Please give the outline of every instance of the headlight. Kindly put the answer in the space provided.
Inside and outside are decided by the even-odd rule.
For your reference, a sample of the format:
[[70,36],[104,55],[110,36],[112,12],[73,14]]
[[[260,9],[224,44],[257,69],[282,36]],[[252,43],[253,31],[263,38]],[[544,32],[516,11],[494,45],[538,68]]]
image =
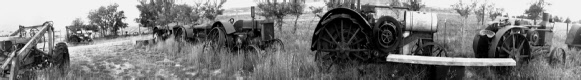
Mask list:
[[488,37],[489,38],[490,38],[494,37],[495,33],[495,32],[488,30],[480,30],[479,33],[479,35],[484,35]]

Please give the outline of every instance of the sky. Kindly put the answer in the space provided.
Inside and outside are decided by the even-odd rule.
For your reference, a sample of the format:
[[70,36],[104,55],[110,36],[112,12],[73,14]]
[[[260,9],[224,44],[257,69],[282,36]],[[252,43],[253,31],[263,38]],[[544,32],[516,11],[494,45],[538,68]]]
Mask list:
[[[123,10],[127,18],[124,22],[128,22],[129,26],[137,26],[138,24],[133,20],[138,17],[139,13],[135,6],[139,4],[138,0],[2,0],[0,3],[0,31],[12,31],[17,28],[18,25],[30,26],[31,25],[39,25],[46,21],[53,21],[57,30],[63,30],[65,25],[70,25],[75,18],[82,18],[88,24],[87,14],[92,10],[98,9],[101,6],[105,6],[113,4],[119,4],[118,10]],[[571,10],[572,9],[581,7],[580,5],[574,3],[581,3],[581,0],[545,0],[553,5],[547,7],[549,13],[560,16],[570,17],[574,20],[578,20],[581,19],[581,11]],[[509,15],[518,14],[522,14],[534,0],[489,0],[489,2],[496,4],[496,7],[503,7]],[[256,5],[255,0],[229,0],[224,5],[224,9],[234,8],[247,7]],[[425,5],[431,7],[448,8],[459,0],[423,0]],[[198,0],[178,0],[175,2],[182,4],[190,4]],[[379,2],[383,0],[375,0]],[[466,3],[468,0],[464,0]],[[313,4],[312,2],[307,4]]]

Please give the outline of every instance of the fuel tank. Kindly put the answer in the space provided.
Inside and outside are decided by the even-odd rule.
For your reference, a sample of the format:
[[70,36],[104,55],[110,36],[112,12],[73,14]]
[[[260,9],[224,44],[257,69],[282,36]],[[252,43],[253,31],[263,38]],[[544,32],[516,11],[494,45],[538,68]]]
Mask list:
[[405,14],[405,23],[406,27],[405,30],[407,31],[411,31],[428,32],[437,32],[437,28],[438,24],[437,14],[433,13],[420,12],[416,11],[407,11]]

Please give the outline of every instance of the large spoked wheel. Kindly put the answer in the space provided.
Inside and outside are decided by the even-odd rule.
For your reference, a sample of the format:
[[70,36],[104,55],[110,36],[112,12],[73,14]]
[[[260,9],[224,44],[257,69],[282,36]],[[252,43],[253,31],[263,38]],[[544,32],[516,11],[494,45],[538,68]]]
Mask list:
[[361,23],[357,23],[349,18],[336,18],[325,24],[319,29],[315,32],[315,36],[318,36],[314,43],[318,49],[318,51],[324,52],[328,52],[330,53],[322,56],[331,56],[334,61],[344,61],[357,60],[361,60],[365,61],[371,59],[370,54],[367,49],[369,48],[369,39],[366,34],[363,27],[359,25]]
[[[531,50],[530,45],[526,38],[522,35],[523,31],[517,29],[513,29],[508,31],[501,36],[497,37],[501,37],[498,42],[494,42],[491,44],[496,44],[496,46],[491,46],[491,50],[493,48],[495,49],[490,53],[488,54],[494,54],[495,59],[496,58],[510,58],[514,59],[517,63],[520,63],[527,62],[529,58]],[[512,67],[492,67],[497,73],[502,74],[508,74],[512,71]]]
[[520,62],[524,60],[526,61],[529,56],[531,49],[526,38],[520,34],[508,33],[510,34],[504,35],[502,36],[501,41],[497,44],[499,44],[496,48],[496,52],[497,58],[513,58],[515,61]]
[[553,48],[550,53],[549,59],[547,60],[549,60],[549,64],[553,66],[560,62],[564,65],[566,64],[567,59],[567,55],[564,49],[562,48]]
[[432,42],[427,42],[429,43],[425,43],[417,47],[412,54],[413,55],[430,56],[442,57],[446,57],[448,56],[447,53],[448,53],[446,49],[437,44]]
[[216,27],[214,27],[209,33],[209,37],[208,37],[211,42],[210,42],[213,46],[214,47],[218,48],[223,47],[224,47],[227,42],[226,41],[226,34],[224,28],[220,26]]

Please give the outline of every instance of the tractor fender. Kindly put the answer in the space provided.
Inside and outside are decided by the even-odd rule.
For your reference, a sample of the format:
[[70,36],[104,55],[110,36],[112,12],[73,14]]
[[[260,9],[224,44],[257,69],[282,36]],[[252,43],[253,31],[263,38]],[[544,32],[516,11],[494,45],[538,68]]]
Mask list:
[[[311,43],[311,50],[317,50],[316,47],[317,45],[313,43],[317,41],[314,41],[318,39],[317,35],[319,34],[315,33],[325,26],[322,24],[326,24],[326,23],[338,18],[344,18],[348,17],[349,18],[357,24],[358,24],[363,27],[363,32],[372,32],[371,30],[372,30],[371,26],[369,25],[367,20],[365,20],[363,16],[362,16],[357,12],[351,9],[345,8],[335,8],[325,13],[325,15],[321,18],[316,27],[314,31],[314,32]],[[338,15],[336,16],[333,15]],[[368,33],[370,34],[372,33]]]
[[235,28],[234,27],[230,22],[226,21],[216,21],[212,26],[210,29],[211,29],[218,26],[218,25],[222,25],[224,28],[226,32],[226,34],[230,34],[235,32]]
[[[503,35],[508,33],[509,30],[514,29],[523,29],[524,33],[529,30],[527,27],[521,26],[507,26],[505,27],[504,27],[498,30],[494,36],[489,47],[488,53],[488,57],[491,58],[493,58],[495,55],[496,48],[494,47],[498,46],[498,44]],[[529,41],[526,37],[525,35],[521,35],[521,37],[525,37],[526,41]],[[528,44],[527,42],[526,44]]]

